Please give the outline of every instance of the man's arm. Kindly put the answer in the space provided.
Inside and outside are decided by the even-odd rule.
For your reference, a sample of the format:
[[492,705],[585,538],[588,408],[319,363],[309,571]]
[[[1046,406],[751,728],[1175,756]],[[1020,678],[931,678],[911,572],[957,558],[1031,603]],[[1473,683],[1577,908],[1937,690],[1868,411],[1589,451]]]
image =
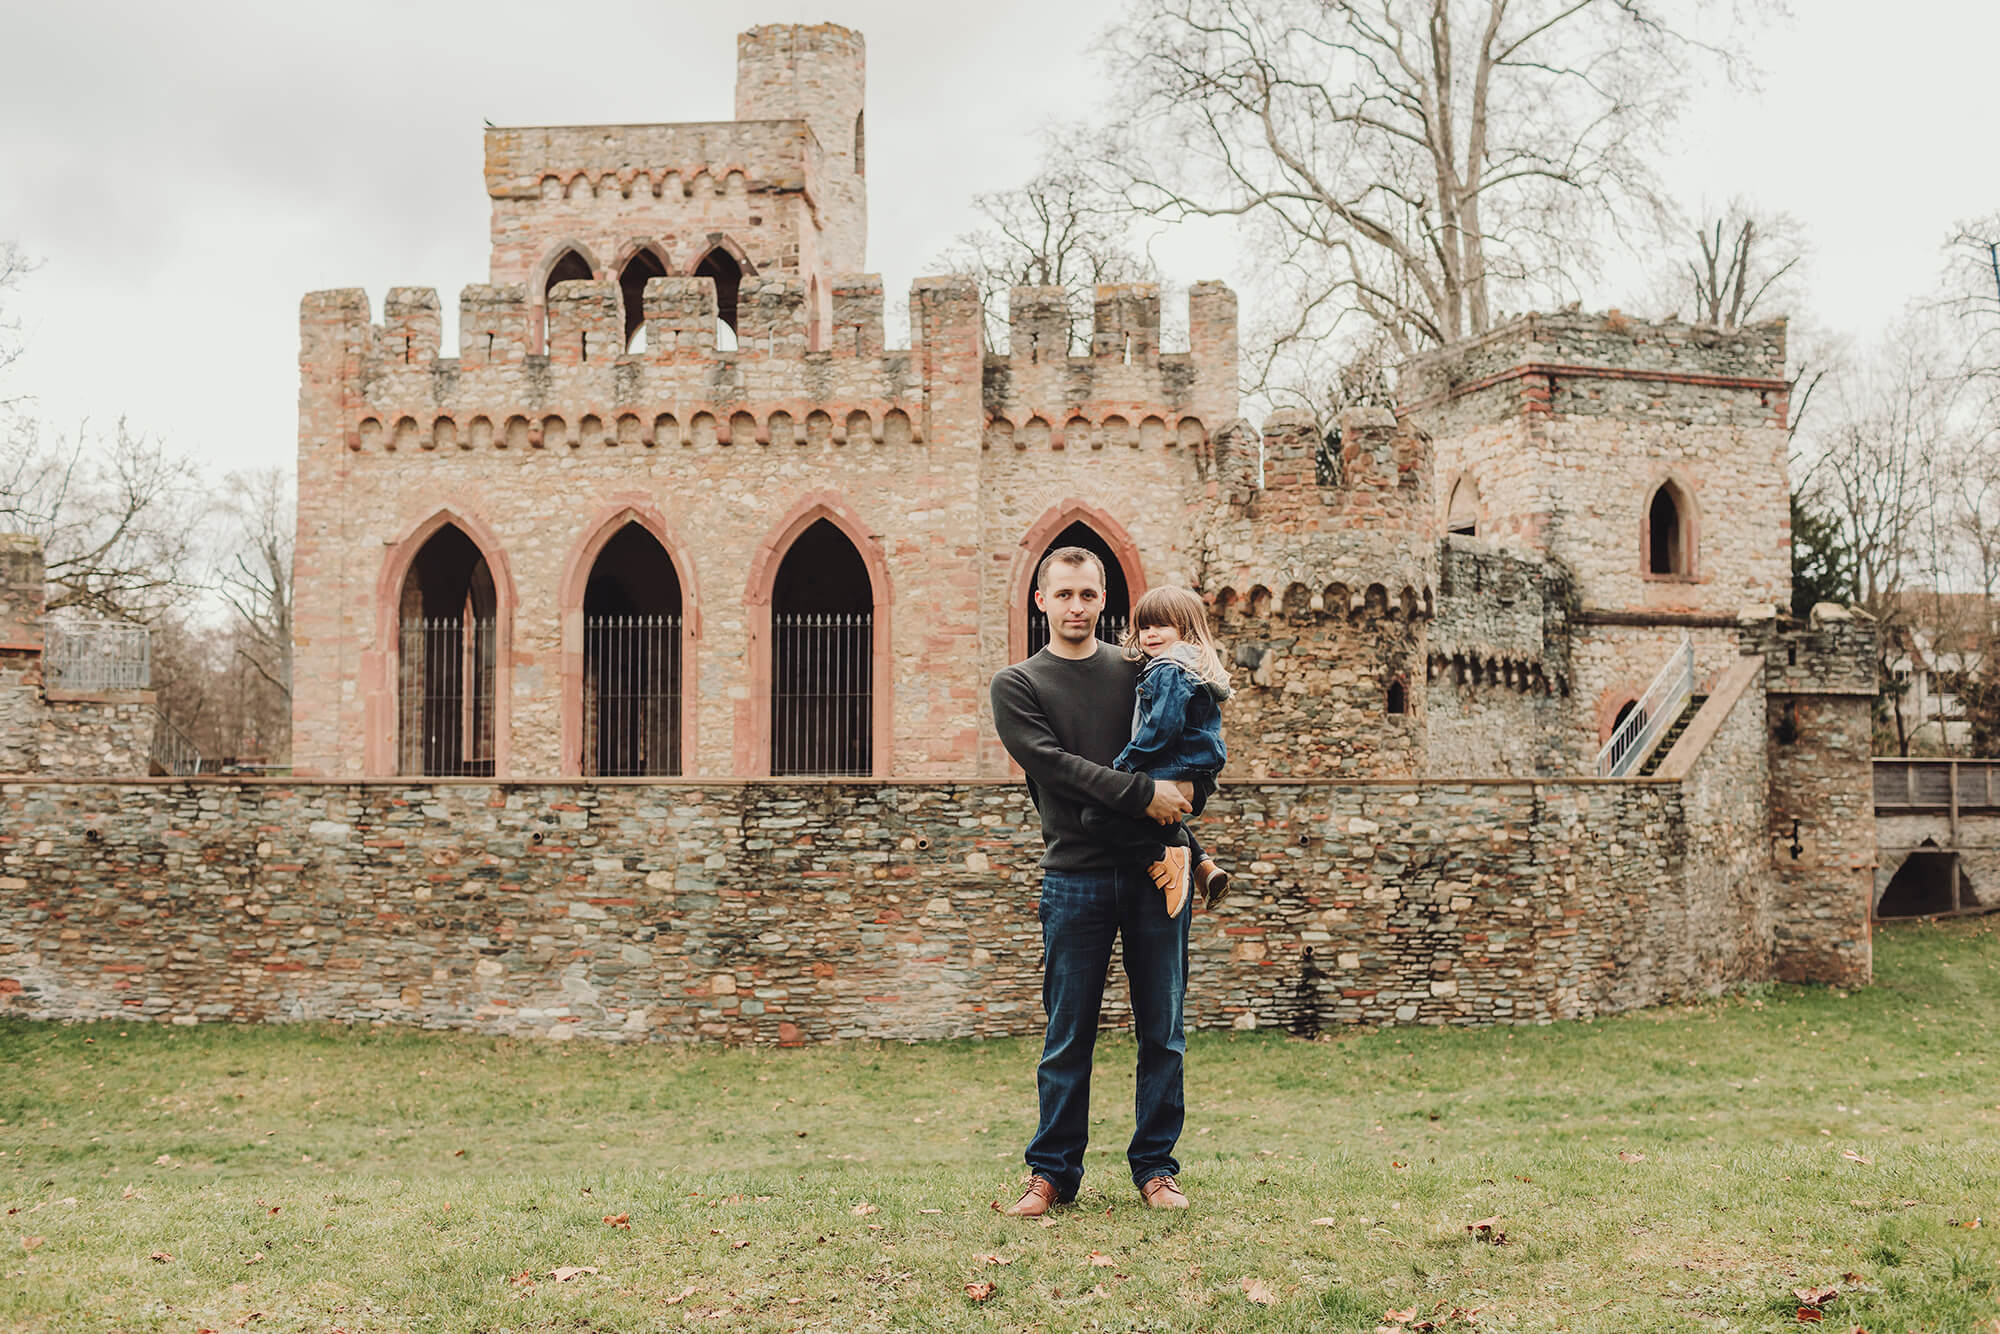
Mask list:
[[1134,817],[1146,816],[1155,798],[1155,781],[1143,774],[1127,773],[1089,761],[1062,749],[1030,685],[1016,673],[1004,671],[993,679],[991,694],[996,730],[1005,748],[1037,786],[1075,804],[1093,804]]

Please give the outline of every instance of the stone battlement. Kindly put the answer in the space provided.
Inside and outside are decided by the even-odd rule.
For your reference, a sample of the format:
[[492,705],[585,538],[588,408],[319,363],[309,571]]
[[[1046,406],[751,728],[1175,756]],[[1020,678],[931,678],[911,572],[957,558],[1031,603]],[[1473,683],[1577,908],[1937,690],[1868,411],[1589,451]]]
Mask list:
[[485,130],[485,178],[488,196],[496,200],[566,199],[570,200],[693,197],[705,189],[715,194],[814,195],[823,158],[820,147],[805,119],[758,120],[611,126],[496,127]]
[[[461,293],[459,357],[441,357],[441,303],[434,288],[393,288],[375,324],[365,291],[345,289],[310,294],[302,304],[302,367],[308,386],[340,404],[318,423],[354,451],[610,446],[936,442],[933,395],[980,379],[988,417],[983,443],[989,448],[1197,447],[1234,406],[1234,295],[1218,283],[1199,284],[1190,297],[1191,316],[1204,322],[1205,354],[1159,352],[1159,292],[1151,284],[1100,287],[1090,357],[1067,356],[1068,323],[1054,324],[1039,289],[1018,289],[1016,355],[985,358],[980,349],[981,309],[969,279],[922,278],[911,287],[912,348],[885,346],[881,277],[861,273],[833,278],[823,347],[814,349],[807,283],[795,273],[744,278],[736,297],[736,349],[717,350],[717,286],[707,277],[653,277],[644,288],[644,349],[627,352],[621,286],[611,279],[557,283],[546,300],[545,353],[534,353],[537,310],[521,285],[473,285]],[[1036,339],[1065,349],[1059,358],[1039,355]]]

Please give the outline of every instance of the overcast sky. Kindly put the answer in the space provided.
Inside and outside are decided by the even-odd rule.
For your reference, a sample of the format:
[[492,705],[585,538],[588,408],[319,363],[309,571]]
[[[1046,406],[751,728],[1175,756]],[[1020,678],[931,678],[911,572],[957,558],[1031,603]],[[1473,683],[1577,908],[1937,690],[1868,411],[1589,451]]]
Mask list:
[[[1088,39],[1118,14],[1123,0],[1018,0],[985,7],[926,0],[768,0],[748,6],[608,0],[583,8],[519,2],[278,4],[262,1],[107,4],[73,1],[0,9],[7,60],[0,96],[0,229],[41,264],[6,301],[28,342],[0,395],[32,394],[30,410],[57,429],[124,416],[223,469],[289,463],[295,447],[297,304],[308,289],[365,286],[376,311],[391,285],[435,286],[443,294],[450,350],[459,288],[486,279],[487,202],[482,182],[481,125],[716,120],[732,115],[735,30],[752,22],[837,21],[863,30],[869,47],[870,264],[897,293],[972,220],[971,195],[1021,181],[1035,166],[1043,126],[1088,115],[1104,83]],[[1797,0],[1798,16],[1766,36],[1760,94],[1716,93],[1687,122],[1667,183],[1689,206],[1742,194],[1801,219],[1814,243],[1809,307],[1819,322],[1866,338],[1936,280],[1941,242],[1955,220],[2000,209],[2000,179],[1991,170],[2000,7],[1984,0]],[[1236,255],[1210,238],[1158,251],[1172,279],[1235,278]],[[1616,277],[1585,304],[1609,307],[1633,295]]]

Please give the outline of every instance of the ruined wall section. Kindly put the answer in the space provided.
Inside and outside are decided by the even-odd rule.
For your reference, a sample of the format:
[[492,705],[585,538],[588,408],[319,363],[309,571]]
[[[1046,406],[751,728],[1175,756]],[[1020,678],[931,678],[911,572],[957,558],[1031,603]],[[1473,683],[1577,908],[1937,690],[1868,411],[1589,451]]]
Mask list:
[[1577,607],[1574,581],[1560,562],[1512,553],[1480,538],[1447,534],[1439,546],[1437,615],[1430,632],[1427,697],[1428,767],[1429,774],[1499,777],[1553,776],[1580,772],[1580,759],[1569,735],[1573,620]]
[[[790,1043],[828,1039],[1020,1036],[1039,1032],[1040,938],[1032,903],[1040,839],[1020,784],[298,783],[275,779],[179,783],[0,785],[0,1006],[23,1017],[201,1021],[376,1020],[526,1036]],[[1236,850],[1240,892],[1194,924],[1190,1025],[1315,1031],[1336,1023],[1478,1024],[1579,1018],[1711,993],[1722,970],[1691,971],[1676,960],[1711,924],[1684,915],[1682,798],[1675,783],[1384,783],[1227,785],[1204,819],[1217,844]]]
[[1769,753],[1768,840],[1773,871],[1772,928],[1775,972],[1781,979],[1864,986],[1872,976],[1871,918],[1875,892],[1878,827],[1874,811],[1871,749],[1877,627],[1866,617],[1823,603],[1806,623],[1770,619],[1745,643],[1764,657]]
[[1344,412],[1334,432],[1323,432],[1308,415],[1280,413],[1266,424],[1260,441],[1241,423],[1219,434],[1201,460],[1207,513],[1201,577],[1244,687],[1227,708],[1232,773],[1262,777],[1405,776],[1423,773],[1429,624],[1435,608],[1430,442],[1380,409]]
[[42,693],[45,634],[42,618],[46,600],[44,555],[40,540],[26,533],[0,533],[0,773],[29,773],[39,771],[44,705]]

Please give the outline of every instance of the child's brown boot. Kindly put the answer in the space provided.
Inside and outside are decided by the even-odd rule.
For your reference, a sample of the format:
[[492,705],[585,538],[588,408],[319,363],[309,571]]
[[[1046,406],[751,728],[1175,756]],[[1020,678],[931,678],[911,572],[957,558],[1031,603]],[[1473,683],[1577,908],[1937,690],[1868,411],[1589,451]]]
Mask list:
[[1170,919],[1178,917],[1188,900],[1190,884],[1190,850],[1184,846],[1169,846],[1164,849],[1163,858],[1148,867],[1149,875],[1165,897],[1165,903]]
[[1226,894],[1231,878],[1228,872],[1219,867],[1212,859],[1205,858],[1193,869],[1193,880],[1202,893],[1204,911],[1213,910]]

